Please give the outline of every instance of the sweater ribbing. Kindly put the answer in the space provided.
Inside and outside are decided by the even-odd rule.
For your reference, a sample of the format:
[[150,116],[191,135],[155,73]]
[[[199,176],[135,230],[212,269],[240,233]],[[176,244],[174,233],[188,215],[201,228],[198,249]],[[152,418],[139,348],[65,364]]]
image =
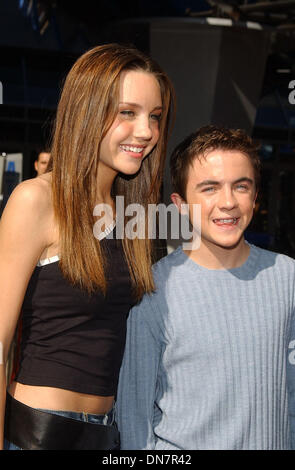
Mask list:
[[250,254],[243,266],[229,270],[209,270],[198,265],[186,256],[180,248],[156,264],[154,272],[157,289],[154,294],[145,296],[141,304],[133,309],[129,317],[126,350],[121,374],[118,399],[118,417],[123,449],[290,449],[290,430],[286,372],[286,366],[290,331],[294,317],[295,298],[294,287],[295,260],[251,246]]

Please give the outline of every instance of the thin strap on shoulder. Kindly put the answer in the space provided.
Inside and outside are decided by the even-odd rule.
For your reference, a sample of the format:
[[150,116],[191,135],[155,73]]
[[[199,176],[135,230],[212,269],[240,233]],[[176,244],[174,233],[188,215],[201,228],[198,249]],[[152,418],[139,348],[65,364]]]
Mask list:
[[[49,264],[54,263],[60,260],[59,255],[55,255],[55,256],[43,259],[40,259],[37,264],[38,268],[39,267]],[[107,237],[114,229],[116,224],[114,220],[103,232],[102,231],[99,237],[99,240],[101,240]]]
[[60,259],[58,255],[55,255],[55,256],[39,260],[37,264],[38,268],[39,267],[49,264],[57,262]]

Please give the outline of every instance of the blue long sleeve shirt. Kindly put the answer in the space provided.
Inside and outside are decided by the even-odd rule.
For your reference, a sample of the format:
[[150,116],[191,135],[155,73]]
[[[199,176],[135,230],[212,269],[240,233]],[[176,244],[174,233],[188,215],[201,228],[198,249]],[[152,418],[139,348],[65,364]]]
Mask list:
[[128,321],[126,349],[121,370],[117,400],[118,423],[121,436],[122,449],[289,449],[295,447],[295,261],[289,257],[264,250],[251,245],[249,257],[241,267],[227,270],[210,270],[200,266],[185,255],[181,248],[159,261],[154,268],[156,292],[145,296],[140,304],[132,309]]

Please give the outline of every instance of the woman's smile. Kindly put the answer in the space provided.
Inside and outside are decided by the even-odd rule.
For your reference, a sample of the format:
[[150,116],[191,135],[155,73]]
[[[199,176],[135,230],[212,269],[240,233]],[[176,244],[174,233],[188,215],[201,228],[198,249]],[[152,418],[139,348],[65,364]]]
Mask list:
[[137,70],[131,70],[121,74],[120,81],[119,102],[117,115],[113,123],[101,143],[99,159],[99,170],[104,181],[108,178],[108,174],[112,179],[118,172],[131,175],[136,173],[140,168],[142,161],[152,150],[157,143],[159,138],[159,122],[161,117],[162,107],[162,103],[160,87],[158,81],[152,74]]

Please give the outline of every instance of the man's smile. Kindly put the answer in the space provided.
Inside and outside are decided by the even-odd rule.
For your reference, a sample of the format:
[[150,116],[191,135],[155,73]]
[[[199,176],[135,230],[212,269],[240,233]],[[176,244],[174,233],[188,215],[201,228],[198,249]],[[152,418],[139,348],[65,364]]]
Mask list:
[[240,220],[240,217],[234,217],[230,218],[214,218],[213,220],[214,224],[215,224],[221,227],[225,227],[223,226],[230,227],[235,226],[237,225],[239,220]]

